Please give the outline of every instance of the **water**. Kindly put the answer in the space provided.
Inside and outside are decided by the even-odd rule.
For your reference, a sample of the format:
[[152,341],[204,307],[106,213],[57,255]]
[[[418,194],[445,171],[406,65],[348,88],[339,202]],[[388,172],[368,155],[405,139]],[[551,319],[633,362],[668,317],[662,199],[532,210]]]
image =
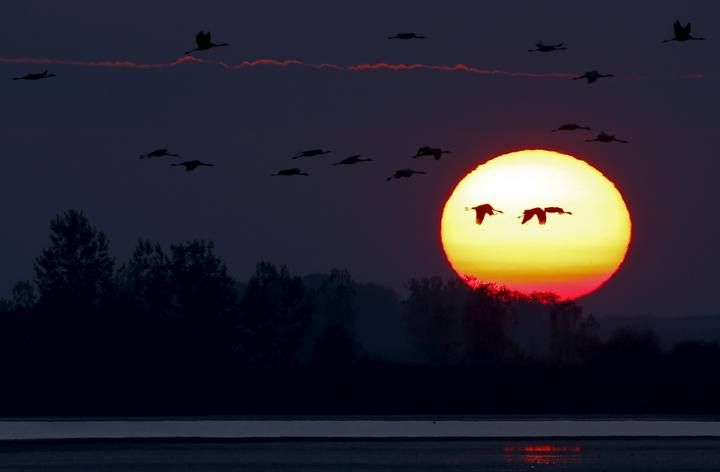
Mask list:
[[583,471],[667,471],[680,472],[720,470],[720,439],[623,439],[533,440],[336,440],[319,441],[297,440],[290,441],[174,440],[132,440],[74,441],[0,443],[0,471],[48,471],[59,472],[100,471],[237,471],[260,472],[287,471],[310,472],[347,471],[527,471],[534,470]]
[[538,470],[579,471],[720,471],[720,422],[682,419],[584,419],[550,418],[502,419],[415,418],[391,419],[346,418],[341,420],[319,419],[245,419],[223,420],[200,419],[90,420],[0,420],[0,472],[13,471],[93,472],[98,471],[288,471],[305,472],[324,471],[534,471]]
[[201,419],[91,420],[0,420],[0,440],[35,439],[187,438],[225,439],[332,438],[476,438],[619,437],[720,437],[720,421],[709,421],[681,419],[550,419],[537,418],[521,419],[468,419],[446,418],[434,420],[425,418],[385,419],[246,419],[224,420]]

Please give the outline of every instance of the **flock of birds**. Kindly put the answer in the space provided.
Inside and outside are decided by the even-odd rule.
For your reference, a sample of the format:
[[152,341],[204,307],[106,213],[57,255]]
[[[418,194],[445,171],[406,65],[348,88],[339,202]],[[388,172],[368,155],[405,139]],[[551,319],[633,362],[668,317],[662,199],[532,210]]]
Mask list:
[[[527,208],[520,217],[523,225],[535,218],[541,226],[547,224],[547,214],[572,215],[572,213],[558,206]],[[185,52],[186,55],[215,48],[229,46],[229,43],[213,43],[210,32],[199,31],[195,37],[196,47]],[[705,40],[705,38],[691,36],[691,22],[684,25],[677,19],[673,24],[674,37],[662,41],[665,43],[675,41],[680,42]],[[486,217],[504,213],[494,208],[490,204],[486,203],[472,207],[466,207],[467,211],[474,210],[476,224],[481,225]],[[432,157],[436,162],[451,151],[429,146],[422,146],[411,158]],[[549,44],[540,41],[529,52],[550,53],[569,49],[563,43]],[[571,79],[575,80],[586,80],[587,84],[591,84],[603,78],[613,78],[614,74],[603,74],[594,69]],[[214,167],[214,164],[203,162],[199,160],[189,160],[171,164],[171,166],[179,166],[190,172],[202,167]],[[357,153],[332,164],[336,166],[354,165],[374,161]],[[586,142],[616,143],[629,143],[601,130],[594,139],[586,139]],[[13,80],[35,81],[57,77],[45,69],[42,73],[30,73],[23,76],[13,77]],[[409,168],[396,170],[386,181],[410,178],[415,175],[427,173]],[[171,153],[167,148],[160,148],[140,156],[141,159],[148,159],[168,157],[179,157],[178,153]],[[300,151],[291,159],[311,158],[329,154],[331,150],[317,149]],[[310,176],[308,172],[296,167],[280,170],[270,175],[287,177],[300,176]],[[568,132],[582,130],[588,131],[592,128],[574,123],[566,123],[551,131]],[[422,40],[428,37],[412,32],[396,34],[387,38],[402,40]]]

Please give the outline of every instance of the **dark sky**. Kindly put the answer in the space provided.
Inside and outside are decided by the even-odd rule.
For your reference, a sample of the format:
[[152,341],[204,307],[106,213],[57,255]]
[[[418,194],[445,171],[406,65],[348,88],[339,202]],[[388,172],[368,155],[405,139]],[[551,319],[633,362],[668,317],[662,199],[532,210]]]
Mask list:
[[[28,0],[4,4],[0,24],[0,73],[9,79],[0,88],[0,144],[3,166],[0,182],[3,227],[0,236],[0,287],[5,293],[16,279],[31,277],[31,262],[46,245],[50,217],[69,208],[80,208],[110,237],[114,254],[123,261],[139,236],[171,243],[197,237],[213,239],[235,275],[244,280],[259,259],[282,263],[303,274],[345,266],[360,280],[381,282],[399,289],[410,276],[451,275],[439,242],[440,211],[456,182],[479,163],[500,153],[527,148],[548,148],[584,158],[612,179],[625,196],[634,222],[633,242],[624,267],[605,287],[582,302],[597,315],[652,313],[662,315],[717,313],[718,236],[716,175],[720,168],[716,146],[720,75],[720,3],[713,1],[591,2],[374,0],[358,2],[284,0],[123,2]],[[594,68],[619,76],[590,86],[564,78],[492,76],[446,71],[354,71],[266,66],[229,70],[213,64],[183,64],[173,68],[147,69],[48,65],[59,77],[42,82],[12,82],[10,77],[44,69],[44,65],[8,63],[7,59],[45,57],[60,60],[126,60],[141,63],[169,63],[194,46],[194,33],[209,28],[216,41],[232,44],[199,56],[232,64],[255,59],[289,59],[346,66],[361,63],[452,65],[458,63],[510,72],[579,74]],[[383,179],[394,170],[418,163],[408,158],[419,145],[445,146],[454,152],[445,160],[417,165],[431,174],[415,180],[387,183]],[[568,120],[586,123],[632,141],[626,145],[584,144],[582,135],[547,132]],[[138,154],[164,146],[187,156],[217,164],[189,174],[162,161],[139,161]],[[269,173],[298,163],[289,159],[297,150],[318,147],[333,149],[333,154],[302,164],[312,178],[282,179],[268,177]],[[710,38],[704,42],[660,44],[671,35],[674,18],[693,22],[695,34]],[[565,41],[569,51],[545,55],[525,52],[536,40]],[[377,162],[352,168],[329,167],[329,162],[357,153],[373,157]],[[430,37],[425,41],[387,41],[388,34],[413,30]]]

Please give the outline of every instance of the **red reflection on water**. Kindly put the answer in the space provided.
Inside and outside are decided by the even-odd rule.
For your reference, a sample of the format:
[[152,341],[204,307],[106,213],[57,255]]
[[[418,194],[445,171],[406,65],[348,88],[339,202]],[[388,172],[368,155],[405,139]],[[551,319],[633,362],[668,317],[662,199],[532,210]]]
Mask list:
[[508,446],[504,447],[505,459],[505,463],[519,463],[531,465],[546,465],[569,464],[576,464],[581,463],[581,456],[582,448],[578,446],[560,446],[548,444],[541,444],[539,445],[517,446]]

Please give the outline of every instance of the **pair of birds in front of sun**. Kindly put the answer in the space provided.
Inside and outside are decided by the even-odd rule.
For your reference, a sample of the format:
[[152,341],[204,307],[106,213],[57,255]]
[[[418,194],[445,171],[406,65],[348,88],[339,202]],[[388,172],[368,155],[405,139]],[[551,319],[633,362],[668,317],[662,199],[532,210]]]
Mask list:
[[[413,158],[418,158],[427,156],[432,157],[436,160],[440,160],[443,154],[448,154],[450,151],[428,146],[423,146],[417,150]],[[426,172],[414,170],[410,168],[396,170],[391,176],[386,179],[387,181],[412,177],[417,174],[426,174]],[[374,160],[370,158],[362,158],[362,155],[353,155],[332,164],[336,166],[341,165],[353,165],[365,162],[370,162]],[[292,159],[317,157],[323,155],[328,154],[332,151],[320,149],[314,149],[298,152]],[[309,176],[310,174],[299,168],[289,168],[278,171],[270,176]]]
[[[539,224],[544,226],[547,222],[547,214],[572,215],[572,212],[566,211],[562,208],[558,207],[536,207],[524,210],[522,215],[518,216],[518,218],[522,218],[521,224],[525,224],[535,218],[537,218]],[[481,225],[483,222],[486,216],[493,216],[497,214],[503,214],[503,211],[493,208],[491,204],[486,203],[472,207],[466,207],[465,211],[475,211],[475,221],[477,225]]]

